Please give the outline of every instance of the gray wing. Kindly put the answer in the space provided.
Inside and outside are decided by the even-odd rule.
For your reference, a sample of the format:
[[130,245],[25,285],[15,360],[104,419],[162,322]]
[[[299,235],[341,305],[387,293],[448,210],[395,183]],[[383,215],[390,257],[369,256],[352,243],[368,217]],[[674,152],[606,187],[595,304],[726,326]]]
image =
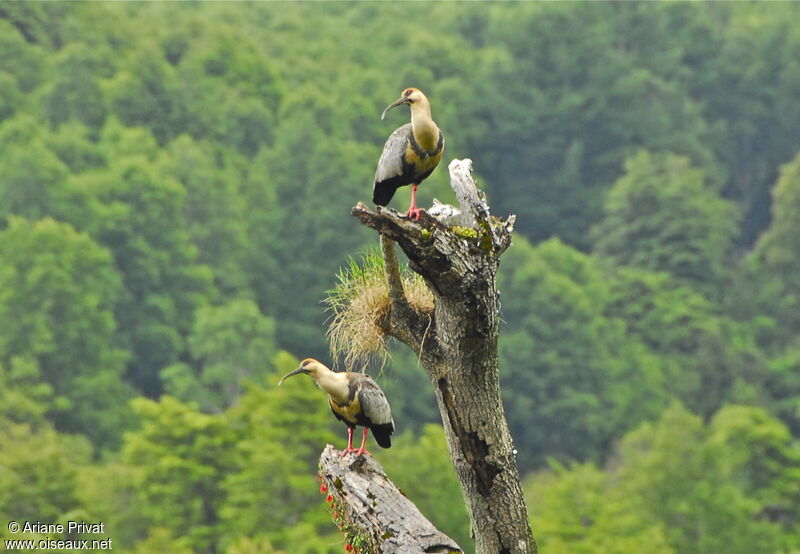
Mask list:
[[374,424],[381,425],[390,424],[394,425],[389,404],[383,392],[375,382],[367,376],[364,376],[359,392],[359,400],[362,412]]
[[386,142],[382,153],[378,163],[375,175],[375,182],[379,183],[386,180],[403,174],[403,156],[405,152],[409,133],[411,133],[411,123],[408,123],[395,130],[389,137]]

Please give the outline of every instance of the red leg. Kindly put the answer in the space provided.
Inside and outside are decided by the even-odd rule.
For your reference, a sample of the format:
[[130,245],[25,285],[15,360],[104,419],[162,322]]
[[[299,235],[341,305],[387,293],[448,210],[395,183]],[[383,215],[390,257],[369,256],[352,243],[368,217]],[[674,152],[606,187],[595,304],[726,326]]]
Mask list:
[[419,221],[420,211],[416,206],[416,195],[418,184],[414,183],[412,185],[411,200],[411,204],[408,211],[406,215],[410,218],[412,217]]
[[366,454],[371,456],[371,453],[366,450],[365,446],[367,438],[368,432],[368,428],[365,427],[363,431],[363,436],[361,445],[359,449],[355,451],[356,455],[359,455]]
[[340,456],[344,456],[351,452],[357,451],[353,448],[352,444],[353,436],[353,428],[348,426],[348,445],[346,449],[341,452]]

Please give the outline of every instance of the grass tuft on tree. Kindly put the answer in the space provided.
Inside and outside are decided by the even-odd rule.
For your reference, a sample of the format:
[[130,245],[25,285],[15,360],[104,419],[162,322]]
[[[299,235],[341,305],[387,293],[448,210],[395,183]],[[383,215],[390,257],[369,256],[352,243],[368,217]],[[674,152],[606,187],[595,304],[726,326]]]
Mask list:
[[[351,258],[347,267],[338,272],[337,285],[329,291],[325,303],[333,315],[327,332],[333,359],[342,359],[346,368],[365,368],[375,357],[384,362],[389,357],[385,328],[379,324],[380,320],[388,316],[391,305],[389,289],[386,278],[383,258],[377,250],[370,250],[358,260]],[[405,268],[401,272],[402,283],[409,305],[418,313],[432,313],[434,309],[433,296],[421,276]]]

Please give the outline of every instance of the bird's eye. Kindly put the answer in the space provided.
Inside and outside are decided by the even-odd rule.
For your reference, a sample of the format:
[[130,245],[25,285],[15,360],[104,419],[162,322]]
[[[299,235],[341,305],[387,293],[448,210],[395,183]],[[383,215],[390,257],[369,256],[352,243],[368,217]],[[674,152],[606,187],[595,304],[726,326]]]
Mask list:
[[404,96],[408,97],[409,96],[414,92],[413,89],[406,89],[404,92]]

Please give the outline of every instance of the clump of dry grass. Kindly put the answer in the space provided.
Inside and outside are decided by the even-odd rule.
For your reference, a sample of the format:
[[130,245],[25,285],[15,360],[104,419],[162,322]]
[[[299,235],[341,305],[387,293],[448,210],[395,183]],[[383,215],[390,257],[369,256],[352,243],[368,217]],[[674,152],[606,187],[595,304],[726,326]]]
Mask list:
[[[347,267],[340,270],[337,285],[329,291],[325,302],[332,315],[327,333],[333,359],[342,358],[345,365],[349,370],[363,369],[374,359],[379,359],[383,367],[388,356],[387,337],[377,321],[387,315],[390,307],[390,299],[382,255],[377,251],[369,251],[358,261],[351,259]],[[411,307],[421,313],[432,313],[434,306],[433,296],[420,276],[404,267],[401,276],[406,297]]]

